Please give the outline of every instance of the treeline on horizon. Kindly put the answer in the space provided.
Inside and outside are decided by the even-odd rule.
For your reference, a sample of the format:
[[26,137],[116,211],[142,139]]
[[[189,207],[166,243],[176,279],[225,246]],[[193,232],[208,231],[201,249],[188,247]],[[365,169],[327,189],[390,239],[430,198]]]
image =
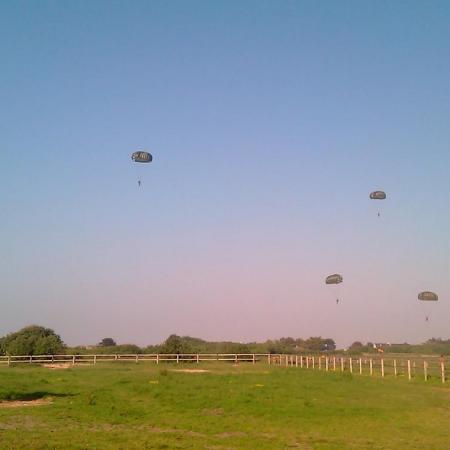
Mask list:
[[406,343],[401,344],[375,343],[368,342],[364,344],[356,340],[348,349],[337,349],[334,340],[330,338],[312,337],[306,339],[288,337],[260,342],[241,343],[229,341],[211,342],[198,338],[173,334],[160,344],[141,347],[134,344],[117,344],[113,338],[109,337],[103,339],[96,345],[70,347],[65,345],[61,337],[51,329],[36,325],[32,325],[0,338],[0,355],[79,354],[143,354],[230,353],[296,354],[317,353],[340,353],[344,351],[349,354],[382,353],[412,353],[450,355],[450,339],[432,338],[422,344],[414,345]]

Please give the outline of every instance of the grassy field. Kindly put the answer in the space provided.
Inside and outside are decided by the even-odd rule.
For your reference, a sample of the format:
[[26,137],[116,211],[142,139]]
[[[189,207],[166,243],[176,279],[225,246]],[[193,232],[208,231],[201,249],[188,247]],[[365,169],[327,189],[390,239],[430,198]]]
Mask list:
[[[428,382],[373,378],[265,365],[214,363],[195,365],[163,365],[123,363],[106,364],[57,370],[36,367],[0,367],[0,400],[28,400],[43,398],[50,401],[39,406],[0,407],[0,449],[110,449],[283,449],[290,448],[315,449],[450,449],[450,387],[435,381]],[[210,371],[203,373],[176,372],[172,369],[204,369]]]

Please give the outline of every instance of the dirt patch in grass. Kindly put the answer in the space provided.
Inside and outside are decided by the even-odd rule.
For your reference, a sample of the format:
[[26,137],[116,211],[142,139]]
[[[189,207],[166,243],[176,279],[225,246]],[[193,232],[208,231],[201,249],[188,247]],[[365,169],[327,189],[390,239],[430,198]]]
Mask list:
[[213,408],[209,409],[205,409],[201,412],[205,415],[212,416],[219,416],[223,415],[223,411],[224,412],[222,408]]
[[225,432],[218,434],[214,435],[218,438],[222,438],[224,439],[226,438],[239,437],[243,437],[247,435],[246,433],[237,431],[235,432]]
[[42,364],[41,366],[45,368],[56,370],[64,369],[68,369],[73,366],[72,365],[71,363],[56,363],[52,364]]
[[4,401],[0,401],[0,408],[15,408],[35,406],[39,406],[48,405],[54,402],[52,400],[51,398],[40,398],[42,399],[28,400],[16,400]]
[[48,430],[48,425],[46,421],[36,417],[28,415],[22,415],[20,416],[10,416],[7,421],[3,419],[0,423],[0,431],[3,430],[32,430],[38,428],[41,430]]
[[176,428],[164,428],[152,425],[143,425],[116,424],[112,424],[104,423],[102,424],[98,424],[94,426],[83,427],[82,429],[86,431],[93,432],[123,432],[131,430],[137,432],[144,431],[148,433],[161,434],[176,434],[185,436],[198,437],[207,437],[204,433],[197,432],[192,430],[188,430]]

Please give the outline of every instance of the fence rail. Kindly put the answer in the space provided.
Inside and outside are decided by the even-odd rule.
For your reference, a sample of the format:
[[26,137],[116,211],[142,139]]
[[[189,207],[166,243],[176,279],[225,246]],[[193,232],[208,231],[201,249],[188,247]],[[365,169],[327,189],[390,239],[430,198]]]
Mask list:
[[439,379],[444,383],[448,380],[444,358],[434,357],[415,357],[410,359],[398,357],[393,358],[389,357],[360,357],[334,356],[267,354],[243,354],[219,353],[209,354],[204,354],[93,354],[71,355],[42,355],[20,356],[0,356],[0,364],[12,365],[17,364],[60,364],[85,365],[116,361],[140,363],[138,362],[152,362],[157,364],[165,362],[180,363],[193,363],[221,361],[236,363],[245,362],[254,364],[261,362],[272,365],[330,372],[345,372],[353,374],[407,379],[420,378],[425,381],[432,379]]
[[158,364],[161,362],[177,362],[175,363],[185,362],[198,363],[208,361],[250,362],[255,363],[261,360],[261,358],[267,359],[268,354],[246,354],[217,353],[213,354],[89,354],[67,355],[41,355],[19,356],[0,356],[0,364],[5,364],[9,365],[16,364],[52,364],[61,363],[82,364],[95,364],[99,362],[125,361],[136,362],[154,362]]

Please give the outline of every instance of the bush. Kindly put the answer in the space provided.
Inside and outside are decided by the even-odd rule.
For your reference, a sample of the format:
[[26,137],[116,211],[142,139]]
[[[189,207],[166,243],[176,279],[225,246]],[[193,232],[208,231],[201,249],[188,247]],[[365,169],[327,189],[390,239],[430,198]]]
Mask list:
[[4,354],[13,355],[31,355],[54,354],[63,352],[65,347],[61,338],[51,329],[35,325],[31,325],[20,330],[14,333],[11,333],[1,339],[0,340],[0,352]]

